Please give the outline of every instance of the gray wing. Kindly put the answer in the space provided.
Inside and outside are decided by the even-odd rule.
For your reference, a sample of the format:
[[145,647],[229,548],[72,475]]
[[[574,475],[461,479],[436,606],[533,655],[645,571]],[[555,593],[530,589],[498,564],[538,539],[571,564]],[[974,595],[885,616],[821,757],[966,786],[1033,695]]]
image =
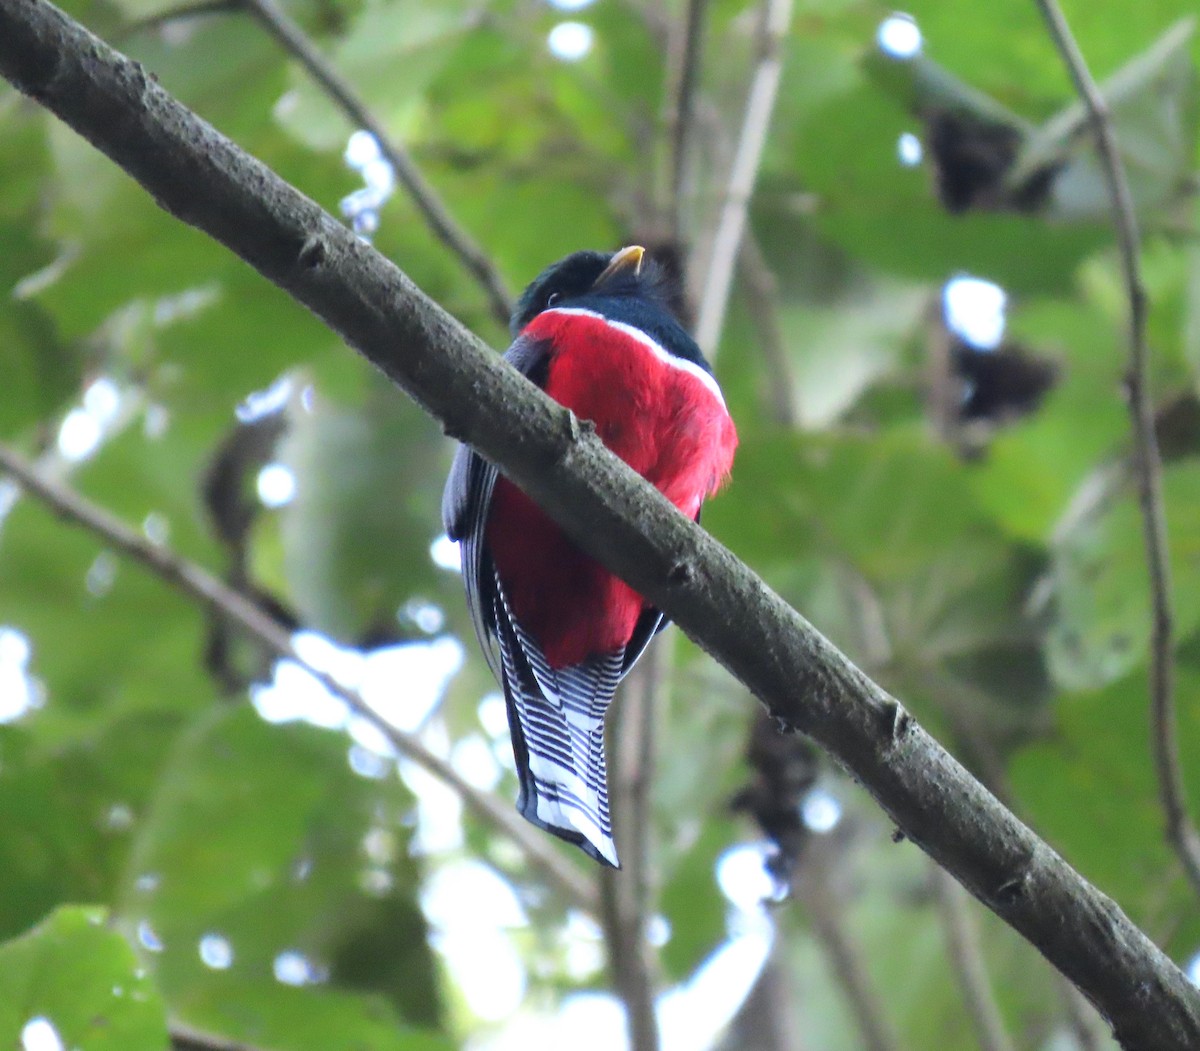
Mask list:
[[[442,522],[448,537],[458,542],[469,615],[489,666],[498,681],[502,680],[503,669],[493,640],[496,636],[494,572],[483,543],[492,496],[499,473],[496,468],[467,445],[459,444],[443,493],[442,504]],[[542,385],[548,356],[548,343],[519,336],[504,356],[505,360],[532,381]]]

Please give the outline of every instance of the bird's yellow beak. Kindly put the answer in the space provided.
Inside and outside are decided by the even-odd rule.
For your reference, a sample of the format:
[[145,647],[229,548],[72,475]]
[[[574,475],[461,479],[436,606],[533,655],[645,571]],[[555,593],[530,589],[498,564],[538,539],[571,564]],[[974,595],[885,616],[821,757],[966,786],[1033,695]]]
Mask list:
[[596,280],[593,287],[599,286],[615,275],[632,268],[632,273],[636,276],[640,271],[645,253],[645,247],[635,245],[623,248],[614,254],[609,264],[603,271]]

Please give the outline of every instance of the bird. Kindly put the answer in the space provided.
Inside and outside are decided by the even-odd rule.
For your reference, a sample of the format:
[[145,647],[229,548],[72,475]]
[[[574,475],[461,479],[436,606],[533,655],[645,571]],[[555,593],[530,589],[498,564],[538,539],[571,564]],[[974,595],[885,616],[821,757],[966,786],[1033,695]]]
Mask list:
[[[459,445],[443,493],[442,516],[447,536],[459,545],[468,610],[488,663],[503,689],[519,785],[517,809],[529,822],[577,846],[603,865],[620,868],[609,809],[603,722],[617,687],[665,623],[663,613],[582,550],[529,497],[468,445]],[[701,351],[671,310],[670,281],[641,245],[612,252],[578,251],[546,268],[525,290],[513,310],[507,362],[582,420],[590,420],[606,446],[661,491],[681,512],[698,521],[702,503],[729,478],[738,438],[721,390]]]

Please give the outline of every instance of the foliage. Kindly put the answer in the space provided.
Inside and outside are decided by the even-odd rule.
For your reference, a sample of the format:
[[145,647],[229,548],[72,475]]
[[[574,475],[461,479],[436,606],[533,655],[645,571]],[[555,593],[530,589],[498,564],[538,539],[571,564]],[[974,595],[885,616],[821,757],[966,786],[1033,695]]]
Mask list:
[[[1000,0],[969,15],[947,0],[909,4],[925,40],[919,67],[879,53],[874,32],[889,10],[867,0],[798,4],[784,50],[784,79],[749,221],[776,288],[765,308],[742,273],[716,361],[742,439],[733,485],[706,513],[705,524],[883,684],[1183,965],[1200,947],[1196,903],[1164,838],[1149,745],[1147,584],[1122,396],[1125,302],[1085,140],[1055,122],[1072,101],[1069,83],[1032,3]],[[512,914],[496,937],[527,978],[503,1009],[532,1012],[601,982],[585,925],[497,830],[458,810],[327,701],[310,705],[311,725],[268,723],[270,679],[316,696],[191,602],[37,505],[3,494],[0,514],[0,1046],[17,1046],[30,1019],[48,1018],[70,1048],[163,1048],[167,1022],[286,1051],[442,1048],[491,1035],[497,1012],[468,980],[443,900],[447,873],[475,858]],[[503,728],[453,574],[429,558],[449,448],[436,426],[246,265],[162,213],[128,177],[33,105],[0,87],[0,439],[39,457],[42,468],[291,619],[369,657],[324,648],[323,660],[389,669],[382,705],[510,797],[516,792]],[[578,17],[595,28],[594,48],[578,63],[557,60],[544,43],[561,13],[516,0],[428,5],[417,0],[296,0],[287,7],[426,174],[513,289],[574,248],[663,240],[672,76],[663,41],[685,6],[598,0]],[[1200,260],[1194,246],[1198,38],[1172,26],[1193,9],[1186,0],[1063,4],[1096,73],[1124,86],[1114,111],[1141,214],[1179,642],[1179,732],[1185,780],[1200,787]],[[169,10],[160,0],[71,0],[69,11],[145,64],[169,90],[331,211],[361,184],[339,155],[353,126],[254,20],[233,10],[140,24]],[[655,790],[654,861],[661,878],[664,980],[684,984],[730,934],[715,868],[727,848],[756,834],[728,805],[747,775],[741,756],[754,705],[701,654],[675,638]],[[967,1046],[971,1039],[921,857],[835,769],[819,777],[845,808],[836,847],[838,909],[905,1047]],[[681,205],[697,271],[704,263],[755,58],[756,6],[724,0],[709,5],[697,138]],[[972,415],[963,354],[942,323],[941,286],[963,272],[1001,283],[1009,293],[1007,346],[1048,364],[1054,382],[1031,401]],[[506,341],[483,295],[400,190],[381,207],[376,245],[437,300],[499,347]],[[977,910],[988,966],[1006,1024],[1021,1047],[1065,1047],[1066,1008],[1031,949]],[[801,901],[777,910],[796,1023],[812,1047],[857,1047],[856,1024]],[[1008,158],[1051,158],[1050,197],[976,189],[959,215],[945,207],[958,153],[933,148],[949,117]],[[446,687],[423,684],[422,659],[441,636],[462,638],[471,656]],[[271,463],[288,467],[297,492],[278,509],[259,502],[255,483]],[[924,141],[924,164],[901,165],[896,143],[906,133]],[[248,424],[255,411],[279,422],[266,440]]]

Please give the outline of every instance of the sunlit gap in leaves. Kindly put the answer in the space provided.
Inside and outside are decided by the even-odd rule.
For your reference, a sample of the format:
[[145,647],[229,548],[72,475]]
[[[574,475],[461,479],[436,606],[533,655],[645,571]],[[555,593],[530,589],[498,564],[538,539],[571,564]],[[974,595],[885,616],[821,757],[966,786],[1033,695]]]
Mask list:
[[[268,388],[250,393],[235,409],[235,416],[242,425],[249,425],[284,411],[293,397],[295,385],[291,377],[285,374],[273,382]],[[297,478],[286,464],[270,462],[261,467],[256,477],[256,489],[260,502],[269,509],[277,509],[286,506],[294,499],[297,489]],[[311,412],[313,392],[311,384],[305,386],[300,392],[298,403],[301,409]]]
[[115,383],[106,377],[100,377],[92,382],[84,392],[81,405],[70,410],[63,419],[58,431],[57,448],[63,459],[73,464],[82,461],[93,455],[99,447],[108,429],[112,427],[119,417],[121,405],[121,394]]
[[968,275],[959,275],[947,282],[943,289],[943,310],[947,329],[978,350],[994,350],[1003,340],[1006,322],[1007,295],[1001,287],[989,281]]
[[379,211],[395,190],[395,170],[384,156],[378,140],[370,132],[359,129],[350,135],[342,157],[347,166],[361,175],[364,185],[342,199],[339,205],[342,214],[349,220],[354,231],[362,239],[369,242],[379,226]]
[[329,969],[313,962],[303,953],[297,950],[285,950],[276,955],[273,962],[273,975],[279,983],[295,987],[327,983],[329,977]]
[[[656,1004],[664,1051],[706,1051],[737,1013],[765,964],[775,933],[763,903],[774,896],[775,888],[763,865],[768,852],[764,844],[736,847],[724,854],[718,868],[718,881],[731,905],[728,940],[703,962],[689,980],[663,993]],[[567,996],[553,1016],[527,1010],[508,1018],[502,1032],[470,1041],[470,1051],[515,1051],[532,1046],[570,1046],[576,1051],[609,1051],[628,1047],[623,1008],[610,993],[583,992]],[[579,982],[599,974],[604,962],[603,934],[591,918],[573,911],[558,936],[558,969]],[[650,917],[646,936],[655,945],[665,944],[672,932],[664,916]],[[446,894],[457,908],[468,899],[467,889],[455,889],[454,895]],[[486,915],[475,922],[495,928],[504,924]],[[495,898],[487,907],[515,919]],[[483,883],[469,887],[470,893],[483,898]],[[468,924],[461,916],[451,922]],[[511,975],[504,979],[507,984],[516,981]]]
[[909,167],[914,167],[920,164],[923,158],[923,149],[921,141],[917,135],[911,132],[904,132],[899,137],[897,143],[897,156],[902,166]]
[[[269,723],[302,722],[325,729],[345,732],[350,740],[346,759],[352,770],[361,777],[380,779],[398,770],[418,800],[418,817],[414,848],[427,854],[461,845],[461,803],[455,793],[423,770],[402,759],[378,725],[351,711],[347,703],[296,662],[285,660],[276,663],[271,682],[251,688],[253,708]],[[461,669],[465,654],[459,641],[449,636],[364,651],[343,647],[315,632],[299,632],[292,640],[304,661],[349,689],[355,689],[370,708],[386,723],[405,732],[420,732],[422,744],[443,758],[450,753],[450,743],[443,727],[427,720],[454,675]]]
[[28,637],[22,632],[11,626],[0,626],[0,724],[11,723],[36,710],[44,704],[45,696],[44,687],[29,671],[32,648]]
[[297,489],[296,477],[290,468],[281,463],[269,463],[261,468],[256,479],[256,489],[260,501],[266,508],[277,509],[286,506],[294,499]]
[[840,801],[832,793],[821,787],[815,787],[806,794],[801,804],[801,816],[806,826],[810,831],[820,834],[827,834],[837,827],[842,817],[842,807]]
[[464,778],[476,783],[472,778],[483,780],[490,778],[493,769],[515,772],[516,767],[511,744],[506,701],[500,692],[491,692],[483,697],[478,704],[477,713],[480,725],[486,737],[491,759],[490,764],[471,747],[455,761],[455,767]]
[[1186,976],[1193,985],[1200,987],[1200,950],[1188,961],[1184,968]]
[[164,951],[164,944],[148,920],[143,920],[138,923],[136,934],[138,942],[149,952],[158,953]]
[[914,18],[906,13],[896,12],[884,20],[879,26],[876,38],[878,46],[883,53],[898,60],[904,60],[916,57],[921,51],[923,42],[921,33]]
[[50,1020],[43,1016],[34,1016],[22,1027],[20,1051],[65,1051],[65,1045],[56,1028]]
[[435,604],[421,598],[412,598],[402,608],[402,613],[405,618],[415,624],[419,630],[428,635],[434,635],[440,632],[445,624],[445,612]]
[[451,752],[451,762],[458,774],[469,784],[481,790],[490,792],[497,786],[503,773],[503,769],[491,745],[480,734],[470,734],[457,740]]
[[440,866],[431,873],[421,892],[421,904],[430,928],[430,944],[439,952],[471,1012],[481,1020],[495,1022],[513,1016],[524,998],[528,980],[523,960],[513,940],[514,933],[523,940],[528,940],[528,917],[512,886],[483,862],[461,858]]
[[438,567],[448,571],[461,572],[461,559],[457,542],[450,540],[446,534],[442,534],[431,543],[430,550],[430,557]]
[[[663,993],[658,999],[657,1010],[663,1051],[706,1051],[735,1016],[758,977],[771,946],[772,933],[768,919],[760,912],[761,920],[737,932],[698,967],[689,980]],[[570,1046],[577,1051],[606,1051],[628,1047],[623,1007],[608,993],[585,992],[566,997],[555,1017],[546,1019],[521,1018],[507,1026],[501,1037],[472,1046],[494,1051],[532,1046]],[[577,938],[588,938],[597,962],[602,958],[602,942],[596,928],[568,922]],[[650,927],[662,926],[651,921]]]
[[215,970],[227,970],[234,962],[234,950],[232,945],[226,937],[220,934],[208,933],[200,938],[198,945],[198,951],[201,961],[209,968]]
[[85,588],[92,597],[98,599],[107,595],[112,589],[116,581],[119,565],[116,555],[109,551],[101,551],[93,560],[85,574]]
[[[594,43],[594,32],[591,26],[577,21],[564,21],[555,25],[548,34],[547,45],[552,55],[563,62],[573,62],[580,61],[590,53]],[[595,0],[546,0],[549,6],[559,11],[571,13],[581,11],[591,5]]]
[[164,545],[168,542],[170,534],[170,522],[162,512],[152,511],[143,519],[142,526],[143,535],[153,544],[160,546]]
[[565,62],[573,62],[580,61],[590,53],[594,42],[594,31],[588,24],[574,21],[564,21],[554,26],[547,37],[547,45],[551,53],[559,60]]

